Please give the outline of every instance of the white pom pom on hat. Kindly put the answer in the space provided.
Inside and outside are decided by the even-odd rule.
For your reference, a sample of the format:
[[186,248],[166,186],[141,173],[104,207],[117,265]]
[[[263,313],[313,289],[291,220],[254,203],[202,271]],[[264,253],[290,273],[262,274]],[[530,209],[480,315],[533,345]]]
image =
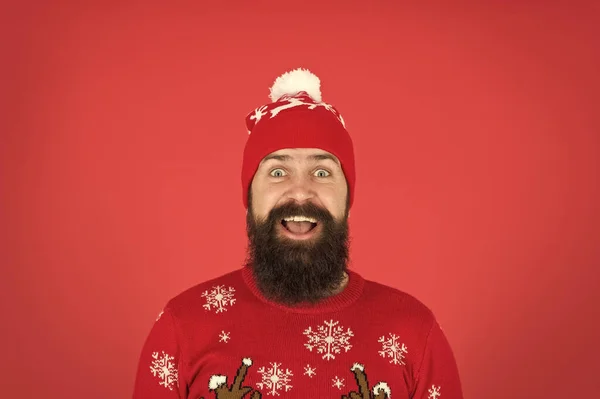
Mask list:
[[285,95],[292,96],[296,95],[301,92],[306,92],[314,101],[319,103],[322,102],[322,97],[320,87],[320,79],[312,72],[305,68],[296,68],[296,69],[286,72],[277,78],[271,88],[269,97],[271,101],[275,102]]

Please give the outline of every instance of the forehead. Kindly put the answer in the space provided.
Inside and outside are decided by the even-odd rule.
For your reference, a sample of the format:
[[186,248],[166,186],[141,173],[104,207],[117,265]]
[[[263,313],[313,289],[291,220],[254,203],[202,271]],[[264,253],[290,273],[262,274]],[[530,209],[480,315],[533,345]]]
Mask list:
[[310,148],[306,149],[302,148],[300,149],[294,148],[296,149],[284,149],[273,152],[267,155],[261,162],[261,164],[274,160],[285,162],[314,161],[330,160],[338,165],[340,165],[339,159],[331,153],[320,149]]

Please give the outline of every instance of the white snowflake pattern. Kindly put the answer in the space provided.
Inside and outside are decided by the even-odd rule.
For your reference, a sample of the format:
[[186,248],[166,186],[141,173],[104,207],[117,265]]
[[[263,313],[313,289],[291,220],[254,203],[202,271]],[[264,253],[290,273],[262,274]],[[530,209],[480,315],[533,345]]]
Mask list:
[[293,387],[290,384],[293,372],[286,368],[284,372],[281,367],[281,363],[271,362],[271,367],[260,367],[257,372],[262,375],[262,381],[255,384],[261,389],[268,389],[267,395],[279,396],[280,395],[279,391],[283,389],[286,393],[288,391]]
[[313,110],[319,107],[323,107],[337,116],[332,105],[324,102],[306,102],[302,99],[297,97],[287,97],[287,104],[278,105],[270,109],[271,118],[275,117],[282,111],[300,106],[307,106],[308,109]]
[[305,370],[304,375],[308,375],[311,379],[313,375],[316,375],[316,368],[312,368],[308,363],[305,367]]
[[150,370],[153,376],[157,377],[161,380],[158,384],[170,390],[173,390],[173,386],[178,383],[178,371],[175,365],[172,361],[174,357],[162,351],[162,354],[155,352],[152,353],[152,358],[155,359],[150,366]]
[[227,332],[223,331],[219,334],[220,340],[219,338],[219,342],[223,342],[227,343],[230,338],[230,332]]
[[343,348],[347,352],[353,347],[349,342],[350,337],[354,336],[353,332],[348,327],[345,332],[343,327],[338,325],[338,321],[329,320],[324,322],[324,325],[317,326],[317,330],[312,330],[312,326],[308,328],[302,333],[308,337],[308,342],[304,346],[311,351],[316,348],[316,353],[323,354],[322,358],[328,360],[335,359],[335,354],[339,354]]
[[251,120],[255,120],[255,124],[256,123],[260,120],[262,116],[266,115],[267,113],[266,111],[267,107],[268,106],[264,105],[263,106],[256,108],[253,115],[249,116]]
[[436,399],[441,396],[440,389],[442,387],[433,385],[431,386],[433,387],[428,390],[429,394],[428,399]]
[[340,391],[344,386],[344,379],[340,379],[338,376],[334,376],[336,377],[332,379],[333,385],[331,386],[337,387]]
[[207,303],[202,306],[207,310],[215,309],[215,313],[220,313],[225,311],[228,309],[225,307],[235,304],[236,300],[234,297],[235,290],[232,286],[227,288],[221,284],[217,286],[213,286],[210,291],[205,291],[201,296],[206,298]]
[[338,113],[337,116],[343,126],[346,127],[345,121],[341,114]]
[[379,351],[379,353],[383,358],[387,357],[391,358],[390,363],[400,365],[400,364],[404,365],[404,357],[407,352],[407,348],[404,343],[401,344],[398,342],[399,336],[389,333],[389,339],[382,335],[379,339],[378,342],[382,344],[382,350]]

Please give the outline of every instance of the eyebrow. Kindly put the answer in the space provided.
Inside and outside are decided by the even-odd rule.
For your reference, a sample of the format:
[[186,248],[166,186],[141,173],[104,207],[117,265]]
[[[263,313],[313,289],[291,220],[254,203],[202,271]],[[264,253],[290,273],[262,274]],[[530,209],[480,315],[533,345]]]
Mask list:
[[[315,154],[308,157],[311,160],[317,161],[326,160],[330,160],[334,162],[339,166],[339,161],[333,156],[329,154]],[[265,163],[270,160],[278,160],[283,162],[292,160],[293,157],[289,155],[278,155],[272,154],[266,156],[261,163]]]

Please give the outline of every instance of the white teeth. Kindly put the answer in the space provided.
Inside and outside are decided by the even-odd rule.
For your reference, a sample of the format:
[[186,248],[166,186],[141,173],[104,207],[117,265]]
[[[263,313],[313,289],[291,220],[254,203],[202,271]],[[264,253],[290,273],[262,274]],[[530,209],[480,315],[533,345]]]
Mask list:
[[290,217],[284,218],[285,221],[291,221],[300,222],[305,221],[313,223],[317,223],[317,221],[316,219],[303,216],[294,216]]

